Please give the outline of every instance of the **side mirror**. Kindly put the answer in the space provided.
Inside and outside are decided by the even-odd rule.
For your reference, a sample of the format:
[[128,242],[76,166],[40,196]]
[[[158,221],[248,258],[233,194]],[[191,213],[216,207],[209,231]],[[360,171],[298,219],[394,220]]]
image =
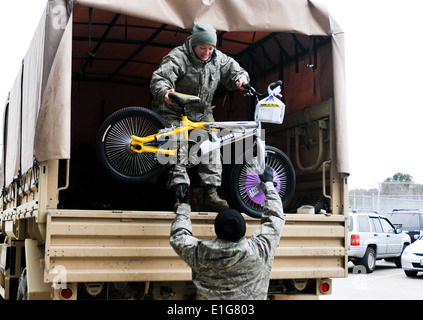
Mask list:
[[402,233],[402,229],[400,228],[396,228],[395,230],[397,234],[401,234]]

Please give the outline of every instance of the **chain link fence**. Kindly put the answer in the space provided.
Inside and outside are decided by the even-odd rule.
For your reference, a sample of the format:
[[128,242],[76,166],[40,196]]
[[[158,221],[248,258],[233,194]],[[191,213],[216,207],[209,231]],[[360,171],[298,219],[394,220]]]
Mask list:
[[360,212],[376,212],[383,215],[390,212],[394,209],[423,209],[423,194],[419,195],[380,195],[377,193],[369,195],[349,194],[349,200],[350,210]]

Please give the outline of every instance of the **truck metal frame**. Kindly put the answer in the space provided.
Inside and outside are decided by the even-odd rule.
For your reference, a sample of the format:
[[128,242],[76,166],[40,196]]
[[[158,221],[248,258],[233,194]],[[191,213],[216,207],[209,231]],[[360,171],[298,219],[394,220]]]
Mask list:
[[[262,9],[253,1],[246,1],[244,7],[218,21],[207,17],[215,11],[224,12],[218,2],[200,3],[188,13],[184,8],[187,3],[181,0],[172,20],[162,21],[163,1],[151,0],[151,5],[140,8],[131,6],[136,2],[68,0],[50,0],[8,99],[5,108],[2,169],[1,224],[0,295],[5,299],[190,299],[196,297],[190,269],[169,246],[170,225],[174,217],[173,200],[160,177],[152,184],[138,186],[116,183],[99,168],[94,149],[96,131],[104,119],[115,110],[134,103],[149,104],[149,77],[164,54],[185,40],[194,21],[200,16],[220,30],[218,37],[223,50],[235,57],[248,71],[258,90],[270,81],[264,78],[283,78],[287,111],[283,125],[265,125],[267,144],[283,149],[294,163],[297,179],[294,198],[286,209],[286,224],[275,256],[269,289],[269,299],[315,298],[331,292],[331,278],[348,276],[346,242],[348,232],[348,167],[343,68],[343,33],[325,9],[313,1],[299,0],[274,0],[274,7],[281,8],[277,16],[263,24],[260,20]],[[216,104],[220,109],[216,116],[224,120],[249,118],[253,109],[239,92],[217,91]],[[213,223],[216,213],[203,211],[201,206],[202,188],[194,184],[191,191],[193,234],[202,239],[214,237]],[[248,237],[259,224],[259,220],[246,216]],[[243,21],[253,11],[258,20]],[[159,190],[160,197],[152,197],[150,189]],[[281,22],[283,15],[298,17]],[[311,207],[314,214],[299,214]]]
[[[142,282],[147,291],[144,295],[161,295],[149,292],[154,286],[158,288],[166,286],[166,294],[176,298],[187,298],[186,288],[181,283],[191,282],[191,269],[177,256],[169,244],[170,225],[174,217],[174,212],[104,211],[56,209],[40,210],[39,203],[55,202],[56,196],[46,194],[44,198],[32,201],[3,212],[2,229],[8,238],[14,240],[2,246],[2,252],[10,253],[14,247],[16,268],[7,268],[1,276],[2,294],[4,298],[10,298],[6,289],[13,279],[19,279],[22,260],[25,259],[27,279],[35,280],[27,282],[29,299],[49,298],[51,294],[51,287],[57,288],[53,296],[60,298],[59,292],[64,288],[74,288],[76,297],[75,283],[88,284],[94,297],[98,294],[94,288],[102,288],[107,282]],[[286,214],[286,226],[276,253],[271,276],[272,280],[290,279],[287,285],[277,281],[269,287],[269,295],[274,298],[286,292],[297,293],[289,284],[306,279],[326,279],[345,276],[345,220],[343,215],[312,215]],[[210,212],[194,212],[191,217],[193,222],[193,233],[200,238],[209,238],[214,236],[213,224],[216,213]],[[50,180],[57,181],[57,171],[52,173],[46,165],[41,165],[40,188]],[[259,223],[258,219],[245,216],[247,223],[247,237],[251,235]],[[314,290],[307,293],[320,294],[315,281],[312,285]],[[57,163],[49,163],[54,168],[58,168]],[[25,258],[21,249],[25,247]],[[188,292],[192,295],[192,288]]]

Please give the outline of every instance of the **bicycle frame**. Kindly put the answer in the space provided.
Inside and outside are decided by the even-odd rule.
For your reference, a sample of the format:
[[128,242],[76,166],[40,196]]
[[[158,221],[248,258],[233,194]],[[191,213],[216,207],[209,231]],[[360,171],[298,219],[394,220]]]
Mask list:
[[[189,120],[186,116],[182,116],[182,125],[173,129],[169,128],[165,129],[163,133],[158,133],[144,137],[132,136],[131,146],[131,150],[138,153],[148,152],[149,153],[161,154],[169,156],[177,156],[178,152],[178,148],[163,148],[164,145],[156,146],[149,146],[148,143],[163,141],[168,137],[179,137],[181,145],[189,140],[188,132],[194,130],[199,129],[209,132],[214,141],[207,140],[199,142],[198,146],[201,151],[201,157],[205,157],[213,151],[223,146],[237,142],[251,136],[256,136],[258,166],[264,169],[265,157],[265,144],[261,137],[261,123],[256,121],[234,121],[212,122],[194,122]],[[214,132],[218,130],[225,130],[229,130],[229,134],[219,137]]]
[[146,152],[160,154],[175,156],[177,155],[177,149],[164,149],[160,147],[148,146],[144,144],[153,142],[162,141],[167,137],[176,136],[180,136],[182,133],[186,141],[188,138],[188,132],[195,129],[201,129],[209,131],[214,124],[214,122],[191,122],[185,114],[182,118],[182,125],[171,130],[168,127],[168,131],[151,135],[144,137],[140,137],[133,135],[130,137],[132,138],[131,145],[131,150],[135,152],[140,153]]

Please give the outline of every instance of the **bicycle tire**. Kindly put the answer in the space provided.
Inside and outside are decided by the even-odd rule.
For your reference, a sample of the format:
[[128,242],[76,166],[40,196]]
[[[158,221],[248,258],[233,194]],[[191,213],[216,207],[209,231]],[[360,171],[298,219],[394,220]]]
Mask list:
[[[260,186],[260,179],[253,166],[245,161],[245,155],[241,164],[235,164],[232,169],[230,185],[231,195],[235,205],[239,211],[243,212],[248,215],[255,218],[261,218],[263,211],[265,196]],[[270,166],[273,170],[275,187],[279,194],[284,208],[288,205],[292,198],[294,193],[296,182],[295,170],[290,160],[285,153],[274,147],[270,146],[266,146],[266,164]],[[253,152],[251,150],[247,152]]]
[[98,133],[96,142],[98,158],[103,167],[111,176],[120,181],[130,183],[138,183],[145,182],[162,172],[166,167],[159,163],[155,154],[149,153],[139,153],[132,151],[130,147],[131,141],[131,135],[136,135],[140,137],[146,136],[157,133],[161,129],[165,128],[166,124],[164,120],[156,113],[146,108],[133,106],[121,109],[115,112],[108,117],[101,126]]

